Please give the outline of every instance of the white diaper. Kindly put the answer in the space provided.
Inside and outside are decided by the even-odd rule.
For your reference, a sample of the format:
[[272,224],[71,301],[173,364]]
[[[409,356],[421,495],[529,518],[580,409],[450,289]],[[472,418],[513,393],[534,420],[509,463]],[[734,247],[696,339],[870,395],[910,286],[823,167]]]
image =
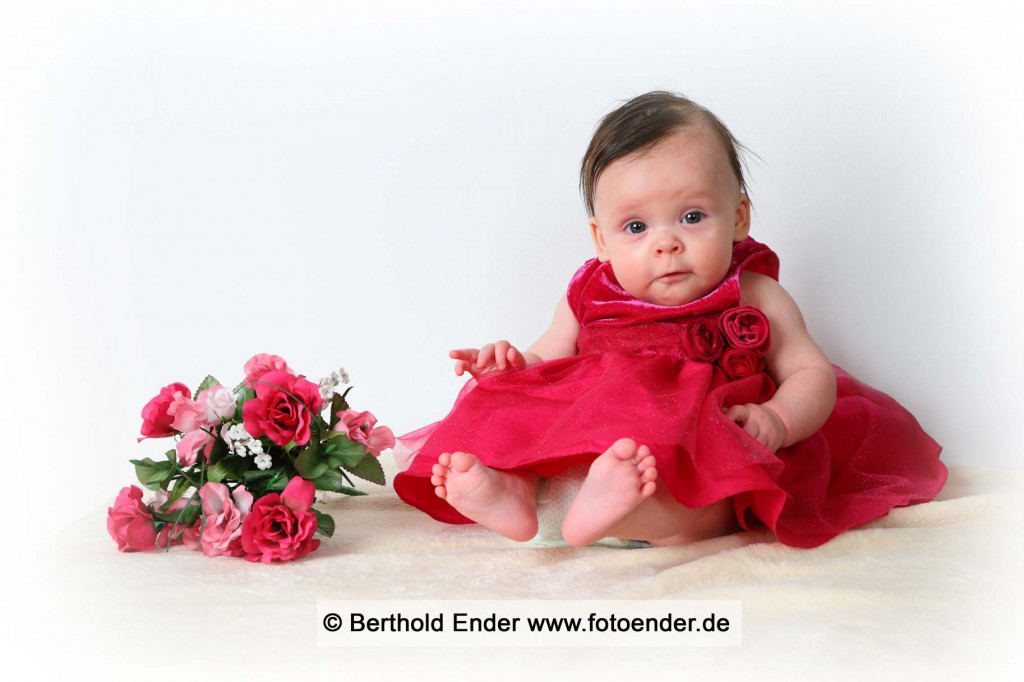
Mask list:
[[[590,463],[582,463],[570,467],[554,477],[539,479],[537,487],[537,506],[538,532],[528,543],[533,545],[547,547],[568,546],[561,532],[562,524],[572,503],[580,489],[590,466]],[[650,547],[649,543],[641,541],[608,537],[602,539],[593,544],[623,548],[635,548]]]

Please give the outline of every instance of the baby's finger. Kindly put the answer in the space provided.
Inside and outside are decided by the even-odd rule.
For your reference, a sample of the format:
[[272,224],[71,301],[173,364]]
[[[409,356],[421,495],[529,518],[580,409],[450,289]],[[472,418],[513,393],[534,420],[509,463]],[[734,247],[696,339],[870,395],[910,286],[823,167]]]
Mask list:
[[725,413],[726,418],[737,423],[741,426],[743,426],[747,420],[750,412],[749,408],[743,405],[734,405],[728,409]]
[[476,358],[475,367],[479,369],[487,366],[492,363],[494,344],[486,344],[480,348],[479,352]]
[[449,351],[449,357],[453,359],[463,360],[470,362],[474,361],[478,352],[478,350],[474,348],[464,348],[462,349],[457,349]]
[[455,372],[457,376],[462,376],[468,367],[468,364],[464,361],[460,360],[455,363]]
[[526,362],[524,357],[516,347],[510,347],[507,354],[507,358],[511,366],[518,368],[522,368],[526,366]]
[[760,427],[759,422],[755,419],[749,419],[742,425],[745,432],[753,438],[757,440],[761,441],[760,434]]
[[502,370],[506,368],[507,356],[510,345],[506,340],[499,340],[494,347],[495,359],[498,369]]

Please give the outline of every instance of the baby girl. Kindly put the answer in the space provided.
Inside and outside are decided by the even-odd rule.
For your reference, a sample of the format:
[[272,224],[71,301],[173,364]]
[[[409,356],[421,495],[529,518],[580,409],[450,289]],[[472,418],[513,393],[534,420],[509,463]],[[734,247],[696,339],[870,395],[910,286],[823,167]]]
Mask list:
[[778,282],[778,256],[750,237],[750,207],[735,138],[714,114],[679,95],[655,91],[629,101],[602,119],[583,158],[581,180],[596,256],[577,270],[555,310],[550,328],[523,353],[506,341],[451,351],[457,375],[472,374],[447,418],[398,439],[412,461],[394,480],[400,498],[449,524],[477,522],[513,540],[526,541],[537,535],[537,482],[570,471],[585,472],[560,528],[566,542],[580,547],[607,537],[633,538],[655,545],[679,545],[746,529],[768,527],[783,544],[816,547],[846,529],[886,514],[893,507],[931,500],[946,481],[938,446],[899,403],[834,366],[808,332],[797,304]]

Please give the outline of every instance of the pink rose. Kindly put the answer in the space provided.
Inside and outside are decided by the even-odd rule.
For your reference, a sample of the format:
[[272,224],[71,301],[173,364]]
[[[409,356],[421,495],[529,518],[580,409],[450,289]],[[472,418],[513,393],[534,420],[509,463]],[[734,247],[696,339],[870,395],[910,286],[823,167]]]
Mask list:
[[765,367],[763,356],[755,351],[745,349],[727,348],[718,359],[718,364],[731,380],[741,379],[763,371]]
[[269,493],[257,500],[242,524],[241,544],[246,560],[267,563],[275,561],[287,561],[299,558],[318,548],[320,541],[312,537],[318,527],[315,514],[309,510],[314,498],[315,487],[311,482],[297,476],[292,478],[281,494]]
[[241,538],[243,521],[249,513],[253,503],[253,496],[240,484],[232,493],[221,483],[207,482],[199,491],[205,517],[205,522],[200,517],[201,531],[199,542],[202,553],[210,558],[226,554],[240,557],[243,553],[241,546]]
[[148,551],[155,548],[157,536],[152,516],[148,508],[142,501],[142,490],[136,486],[132,485],[121,490],[112,507],[108,508],[107,530],[113,539],[117,542],[119,551],[123,552],[136,551]]
[[256,397],[243,404],[243,421],[245,430],[254,438],[265,436],[283,448],[291,440],[300,445],[306,444],[310,438],[310,424],[314,415],[319,413],[323,405],[318,386],[306,380],[283,371],[272,371],[263,375],[255,387]]
[[712,362],[719,357],[724,346],[724,342],[713,321],[706,318],[698,318],[685,325],[682,336],[682,349],[685,356],[690,359],[702,362]]
[[206,422],[211,425],[216,425],[226,419],[231,419],[236,411],[236,398],[233,392],[217,384],[200,392],[196,398],[196,403],[204,409]]
[[244,366],[245,380],[245,385],[251,389],[255,389],[258,381],[261,377],[269,372],[276,371],[283,371],[293,375],[295,374],[288,366],[285,360],[279,356],[260,353],[254,356],[247,361]]
[[180,463],[185,466],[192,466],[196,461],[198,452],[202,451],[204,457],[208,460],[212,451],[215,440],[213,436],[202,428],[190,432],[183,437],[176,445],[177,456]]
[[765,315],[759,309],[749,306],[733,307],[723,312],[719,319],[719,326],[729,345],[733,348],[758,351],[764,354],[770,347],[770,325]]
[[339,420],[332,430],[343,432],[349,440],[365,445],[368,451],[375,456],[379,456],[383,449],[394,447],[395,443],[395,438],[392,431],[386,426],[375,427],[377,420],[373,414],[367,411],[359,412],[350,409],[336,413]]
[[172,427],[177,431],[184,433],[193,431],[207,424],[205,407],[184,394],[176,393],[173,400],[167,408],[167,413],[172,419]]
[[190,389],[183,384],[176,382],[162,388],[159,394],[150,400],[144,407],[141,414],[143,422],[140,441],[146,438],[156,438],[174,435],[176,431],[172,424],[174,417],[168,410],[170,406],[178,396],[182,396],[186,399],[191,397]]

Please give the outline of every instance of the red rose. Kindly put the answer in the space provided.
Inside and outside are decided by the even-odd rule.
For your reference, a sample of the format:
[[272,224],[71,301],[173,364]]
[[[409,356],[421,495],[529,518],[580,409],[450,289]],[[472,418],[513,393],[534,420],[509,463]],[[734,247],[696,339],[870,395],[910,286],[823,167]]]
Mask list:
[[268,493],[255,502],[242,524],[241,546],[247,561],[270,563],[276,561],[288,561],[299,558],[318,548],[320,541],[312,538],[318,526],[316,516],[309,509],[313,501],[315,488],[313,483],[297,476],[292,478],[281,494]]
[[255,387],[256,397],[243,404],[243,422],[246,431],[254,438],[265,436],[283,448],[290,440],[299,445],[305,445],[310,439],[310,424],[314,414],[319,414],[323,405],[318,386],[300,376],[296,377],[285,371],[280,370],[268,372],[261,377]]
[[766,353],[770,344],[770,325],[764,314],[758,309],[748,306],[741,306],[728,309],[719,317],[719,326],[728,344],[732,347],[737,349],[754,350]]
[[713,321],[706,318],[699,318],[685,325],[682,335],[682,349],[685,356],[690,359],[703,362],[713,362],[721,353],[724,346],[723,338],[716,329]]
[[179,394],[186,399],[191,399],[191,393],[189,388],[183,384],[176,382],[162,388],[159,394],[150,400],[144,407],[141,414],[143,421],[141,433],[144,438],[155,438],[171,436],[179,432],[172,426],[175,416],[169,414],[168,410]]
[[729,348],[724,350],[718,360],[718,364],[731,380],[740,379],[763,371],[765,367],[763,356],[754,350]]

